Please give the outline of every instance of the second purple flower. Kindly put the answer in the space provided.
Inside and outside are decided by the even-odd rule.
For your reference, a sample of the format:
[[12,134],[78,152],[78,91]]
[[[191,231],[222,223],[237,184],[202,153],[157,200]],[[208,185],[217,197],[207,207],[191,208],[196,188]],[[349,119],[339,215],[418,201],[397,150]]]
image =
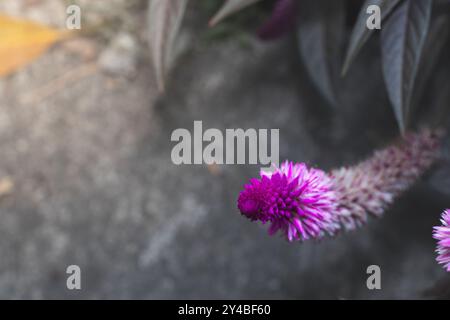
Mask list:
[[443,265],[447,272],[450,272],[450,209],[446,209],[442,215],[441,224],[443,225],[434,227],[434,231],[433,236],[438,241],[438,245],[436,251],[438,253],[438,257],[436,259],[439,263]]

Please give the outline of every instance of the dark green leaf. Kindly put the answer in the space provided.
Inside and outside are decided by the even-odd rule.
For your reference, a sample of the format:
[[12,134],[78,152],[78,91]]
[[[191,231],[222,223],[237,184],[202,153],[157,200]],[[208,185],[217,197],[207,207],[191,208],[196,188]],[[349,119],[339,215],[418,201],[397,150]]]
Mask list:
[[208,25],[213,26],[215,25],[225,18],[234,13],[242,9],[259,1],[261,0],[226,0],[226,1],[219,11],[218,11],[210,21]]
[[[429,82],[430,78],[437,66],[438,59],[442,53],[444,47],[448,40],[450,24],[449,22],[448,15],[443,15],[439,16],[433,17],[423,51],[423,55],[424,59],[421,60],[414,89],[414,97],[421,97],[426,87]],[[413,110],[414,106],[412,106]]]
[[151,57],[156,76],[158,87],[160,91],[164,91],[164,79],[172,53],[172,49],[174,41],[179,29],[185,10],[188,0],[150,0],[149,4],[147,21],[148,23],[148,35]]
[[389,97],[393,106],[396,117],[401,131],[404,132],[407,124],[412,92],[414,83],[427,34],[431,16],[432,0],[406,0],[395,10],[390,18],[382,28],[382,55],[383,73]]
[[331,105],[338,104],[336,94],[336,82],[339,77],[339,69],[341,61],[341,47],[343,42],[344,26],[344,12],[343,1],[316,0],[302,2],[299,15],[299,20],[297,34],[300,53],[306,68],[315,85]]
[[342,70],[342,75],[346,74],[351,64],[363,46],[371,36],[375,30],[368,29],[366,25],[367,20],[369,16],[366,12],[367,8],[371,5],[377,5],[380,7],[381,17],[381,22],[385,21],[385,20],[396,6],[403,0],[366,0],[363,5],[353,29],[345,60]]

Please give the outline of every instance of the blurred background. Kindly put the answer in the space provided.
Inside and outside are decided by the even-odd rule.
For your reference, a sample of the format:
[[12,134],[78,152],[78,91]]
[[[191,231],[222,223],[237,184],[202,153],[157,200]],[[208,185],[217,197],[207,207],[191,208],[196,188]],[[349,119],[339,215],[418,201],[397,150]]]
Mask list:
[[[170,141],[172,131],[179,128],[193,129],[193,120],[203,120],[203,128],[280,128],[280,160],[290,159],[326,169],[355,163],[399,136],[399,128],[383,79],[378,33],[367,41],[345,76],[336,81],[339,104],[321,91],[320,62],[308,64],[308,57],[318,56],[320,48],[298,45],[298,33],[291,31],[270,41],[262,41],[256,30],[271,14],[273,2],[265,1],[243,10],[213,27],[208,27],[208,21],[221,6],[223,1],[190,1],[174,46],[174,60],[165,80],[164,93],[160,90],[150,54],[148,31],[148,0],[67,1],[63,0],[0,0],[0,15],[18,18],[57,30],[65,30],[68,4],[77,4],[81,8],[82,28],[78,35],[57,42],[27,64],[1,75],[0,87],[0,299],[105,299],[366,299],[445,298],[450,296],[450,278],[435,261],[435,241],[431,238],[432,226],[439,223],[439,214],[450,205],[449,167],[445,159],[397,201],[382,219],[371,219],[368,225],[356,231],[316,243],[289,243],[280,237],[270,237],[263,226],[252,223],[241,216],[236,207],[238,193],[249,178],[257,176],[260,168],[255,165],[173,165],[170,156],[174,143]],[[412,99],[418,106],[411,128],[430,121],[431,110],[449,106],[449,41],[444,42],[441,53],[430,59],[434,64],[421,95]],[[344,53],[361,6],[361,1],[345,1],[346,15],[340,53]],[[82,290],[67,290],[66,267],[74,264],[81,267]],[[366,268],[372,264],[380,265],[382,274],[382,290],[368,290]],[[19,49],[26,53],[33,45],[33,39]],[[9,44],[0,38],[0,47],[6,52]],[[449,14],[443,2],[439,12]],[[13,61],[3,56],[1,64]],[[439,113],[440,122],[448,119]]]

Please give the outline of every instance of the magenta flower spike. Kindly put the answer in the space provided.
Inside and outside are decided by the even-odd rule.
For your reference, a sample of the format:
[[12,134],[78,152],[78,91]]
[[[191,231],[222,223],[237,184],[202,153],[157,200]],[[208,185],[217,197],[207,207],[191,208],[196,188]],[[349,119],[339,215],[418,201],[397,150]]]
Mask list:
[[381,216],[396,197],[409,188],[433,163],[438,158],[440,132],[424,130],[416,134],[408,134],[401,143],[376,152],[372,157],[352,167],[346,167],[332,171],[328,174],[321,170],[309,168],[303,163],[296,164],[286,161],[272,173],[260,172],[260,179],[252,179],[239,194],[238,207],[241,213],[252,221],[260,221],[264,224],[269,223],[269,235],[281,231],[289,241],[313,239],[319,239],[326,235],[335,235],[340,229],[351,230],[366,223],[368,215]]
[[442,213],[441,224],[443,225],[434,227],[433,238],[437,240],[438,242],[436,251],[438,255],[436,259],[438,263],[443,265],[447,272],[450,272],[450,210],[448,209]]
[[332,213],[336,197],[332,190],[332,182],[325,172],[315,169],[309,168],[304,164],[295,164],[287,161],[270,173],[260,171],[261,178],[251,180],[240,194],[238,201],[238,207],[242,214],[251,220],[258,220],[264,223],[270,222],[269,234],[274,234],[279,230],[283,232],[289,241],[298,240],[304,240],[312,238],[320,238],[326,233],[333,234],[339,226],[333,218]]

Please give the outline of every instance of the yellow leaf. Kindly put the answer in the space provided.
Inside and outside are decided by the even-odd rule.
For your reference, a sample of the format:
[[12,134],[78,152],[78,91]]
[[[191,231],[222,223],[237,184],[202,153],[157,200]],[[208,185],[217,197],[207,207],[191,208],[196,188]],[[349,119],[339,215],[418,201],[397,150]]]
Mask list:
[[11,178],[9,177],[4,177],[0,179],[0,197],[10,194],[13,190],[14,186],[14,184]]
[[29,63],[46,51],[51,45],[61,38],[64,33],[34,22],[12,18],[8,16],[0,15],[0,76],[5,76],[13,72]]

